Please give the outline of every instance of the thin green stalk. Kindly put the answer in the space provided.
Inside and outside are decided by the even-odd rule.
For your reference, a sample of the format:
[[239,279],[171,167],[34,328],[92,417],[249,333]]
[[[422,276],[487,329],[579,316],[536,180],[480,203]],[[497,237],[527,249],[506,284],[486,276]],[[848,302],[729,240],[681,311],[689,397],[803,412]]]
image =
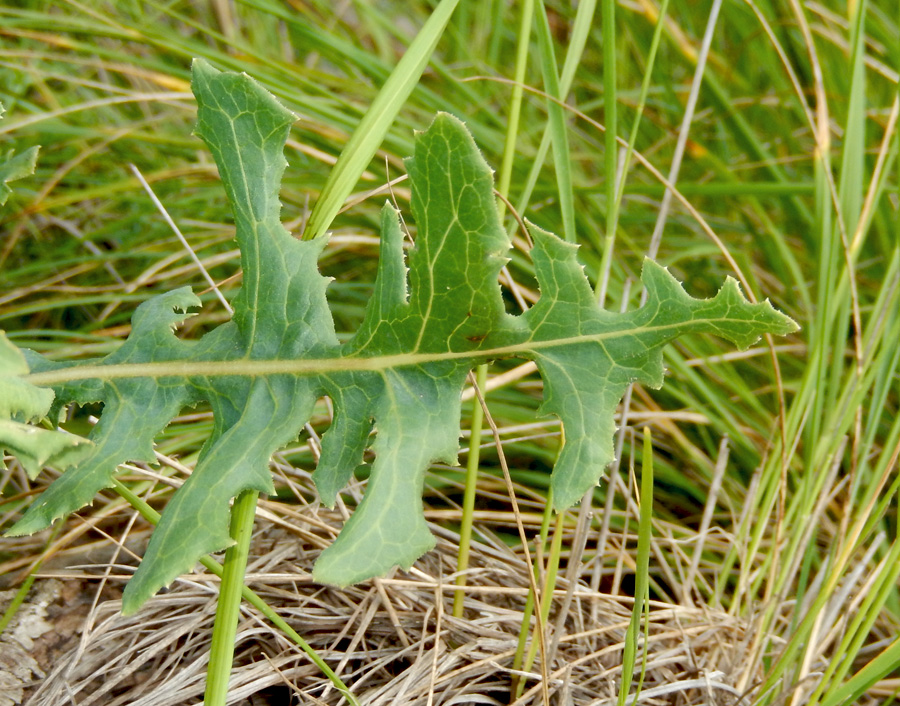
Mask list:
[[570,242],[576,242],[575,212],[568,138],[563,108],[558,101],[564,100],[560,85],[556,59],[547,14],[542,0],[538,0],[536,17],[537,25],[537,33],[542,72],[546,92],[551,100],[547,102],[550,130],[562,219],[563,238]]
[[[605,124],[604,167],[606,206],[605,233],[601,271],[601,275],[598,279],[598,300],[603,307],[608,281],[608,274],[618,217],[617,181],[616,177],[618,148],[617,143],[616,45],[615,18],[615,0],[602,0],[603,61],[604,119]],[[642,85],[648,85],[652,70],[648,68]],[[639,122],[641,116],[640,108],[634,124]],[[625,179],[625,165],[623,165],[622,178],[623,184]]]
[[[534,609],[535,596],[533,592],[529,590],[523,610],[523,620],[519,631],[516,650],[514,655],[513,666],[513,670],[521,670],[525,657],[525,652],[528,641],[529,629],[528,629]],[[525,681],[519,674],[514,674],[512,680],[512,689],[513,699],[518,699],[524,691]]]
[[[294,629],[281,618],[266,602],[247,586],[242,586],[241,596],[256,608],[272,623],[298,645],[318,668],[329,678],[335,688],[346,697],[351,706],[359,706],[359,702],[339,677]],[[160,514],[127,487],[114,478],[113,489],[122,497],[151,524],[155,525],[159,522]],[[224,578],[224,569],[214,558],[208,556],[200,558],[200,563],[217,577]]]
[[239,616],[243,585],[258,496],[258,490],[245,490],[236,497],[232,508],[230,534],[234,542],[226,551],[211,645],[204,702],[204,706],[225,706],[228,694],[228,685],[233,663],[234,645]]
[[[616,146],[615,99],[612,100],[613,107],[606,106],[605,111],[612,111],[613,125],[610,125],[608,116],[605,136],[607,157],[605,163],[605,174],[607,194],[607,223],[601,258],[600,272],[597,282],[597,298],[600,306],[604,308],[609,282],[609,278],[617,231],[619,214],[624,193],[627,174],[629,169],[650,87],[656,55],[659,47],[666,16],[669,0],[663,0],[659,10],[659,15],[652,39],[643,78],[635,117],[629,137],[627,149],[618,180],[616,176]],[[605,57],[607,44],[614,45],[615,34],[613,22],[615,9],[610,9],[611,20],[603,23]],[[615,76],[611,79],[605,78],[612,89],[613,98],[615,98]],[[614,199],[610,199],[610,188],[615,188]],[[684,193],[684,184],[679,189]],[[604,11],[605,4],[612,0],[604,0]],[[659,194],[664,193],[662,186]],[[613,157],[609,156],[611,150]]]
[[643,602],[644,603],[643,620],[643,643],[645,647],[642,651],[641,658],[641,670],[636,689],[635,703],[640,694],[644,684],[646,677],[649,659],[650,629],[650,609],[651,609],[649,597],[649,579]]
[[[539,0],[536,18],[540,55],[545,88],[550,97],[562,101],[569,90],[586,42],[597,0],[580,3],[573,28],[573,33],[561,76],[557,72],[556,60],[543,1]],[[550,100],[548,104],[549,126],[543,136],[538,158],[534,163],[521,199],[520,212],[524,210],[545,157],[549,144],[553,143],[564,235],[567,240],[575,241],[574,203],[568,142],[563,108],[558,102]],[[561,551],[563,512],[557,516],[557,524],[551,549],[541,608],[542,623],[546,622],[556,581]],[[514,669],[530,669],[536,653],[538,640],[533,640],[526,658],[524,654],[529,626],[534,608],[534,594],[529,591],[513,665]],[[546,540],[552,508],[552,493],[547,500],[540,536],[542,545]],[[514,694],[517,699],[524,691],[524,680],[517,678],[514,682]],[[521,101],[521,86],[524,81],[524,55],[521,75],[517,72],[516,81],[519,101]],[[527,0],[523,13],[523,24],[532,11],[532,0]],[[521,42],[520,53],[525,53],[527,42]],[[536,563],[532,570],[538,577],[538,567]],[[526,36],[523,28],[519,39]]]
[[[859,221],[862,208],[864,186],[866,179],[865,152],[866,101],[865,90],[866,73],[864,64],[865,52],[865,31],[866,1],[862,0],[856,4],[852,17],[850,73],[851,78],[847,120],[844,133],[839,187],[841,218],[834,239],[838,261],[844,267],[836,269],[840,274],[840,280],[820,283],[837,291],[837,309],[832,316],[834,336],[834,351],[845,345],[856,287],[853,256],[849,252],[849,240]],[[831,383],[828,387],[828,396],[825,401],[825,409],[832,410],[847,362],[843,355],[833,355],[831,362]],[[856,478],[851,477],[849,502],[852,506],[858,487]],[[856,461],[855,457],[851,465],[851,474],[855,471]],[[843,285],[851,286],[848,292]]]
[[[504,196],[508,195],[513,163],[515,157],[524,81],[527,64],[530,33],[533,13],[533,0],[525,0],[522,12],[512,95],[502,163],[497,184],[498,192]],[[483,409],[476,395],[473,401],[471,431],[460,533],[460,541],[458,553],[456,586],[465,586],[467,579],[465,571],[468,567],[473,519],[474,503],[477,492],[477,480],[480,457],[480,444],[483,428]],[[462,590],[454,593],[453,613],[455,617],[462,617],[465,594]],[[487,364],[482,364],[476,368],[476,382],[480,390],[485,391],[487,379]],[[501,197],[497,201],[498,215],[502,221],[506,203]]]
[[[513,670],[522,671],[525,660],[525,650],[529,633],[529,628],[534,609],[535,596],[533,590],[529,590],[523,610],[523,616],[519,633],[517,647],[513,661]],[[549,493],[544,510],[539,536],[539,541],[542,547],[546,544],[549,531],[550,520],[553,514],[552,489]],[[514,698],[520,697],[524,690],[524,681],[517,674],[513,679],[513,688]],[[532,570],[536,580],[539,579],[539,568],[536,557]]]
[[[455,582],[457,586],[466,586],[466,577],[465,571],[468,567],[473,524],[474,506],[477,493],[477,483],[480,458],[480,449],[483,426],[484,412],[477,395],[473,399],[473,407],[471,421],[471,431],[462,513],[457,563],[457,575]],[[454,617],[462,617],[465,597],[464,591],[455,591],[452,613]],[[487,376],[487,364],[479,365],[476,372],[476,384],[483,394],[486,388]]]
[[45,548],[45,552],[35,563],[0,619],[0,635],[5,630],[23,603],[34,582],[37,573],[46,557],[46,553],[65,526],[65,522],[59,520],[52,529],[47,541]]
[[[638,548],[636,560],[634,602],[630,625],[625,637],[625,644],[623,654],[622,680],[617,701],[618,706],[623,706],[628,699],[636,658],[637,647],[641,637],[643,612],[649,600],[649,560],[651,547],[653,502],[653,452],[651,430],[647,427],[643,427],[644,438],[641,481],[640,510],[638,530]],[[633,702],[637,703],[641,684],[639,683],[637,692],[633,698]],[[646,659],[646,641],[644,658]]]
[[[542,619],[539,624],[547,624],[557,580],[561,553],[562,541],[564,532],[563,523],[565,512],[556,513],[556,518],[550,552],[547,561],[547,568],[542,593],[540,612]],[[535,635],[530,644],[529,649],[522,667],[524,671],[530,671],[535,659],[539,642]],[[524,688],[524,683],[520,682],[520,686]],[[535,630],[539,629],[537,624]]]
[[[570,42],[559,83],[561,95],[567,95],[570,88],[576,71],[579,65],[590,31],[596,6],[596,0],[583,0],[578,6]],[[520,214],[526,211],[550,146],[551,132],[549,125],[545,129],[540,144],[528,175],[521,189],[517,205]],[[514,231],[518,226],[514,223],[510,228],[510,232]]]
[[[521,20],[519,30],[514,79],[511,95],[507,129],[501,166],[498,174],[497,187],[500,194],[508,197],[511,180],[513,164],[516,154],[516,144],[520,119],[525,77],[530,47],[530,34],[533,17],[534,0],[523,0]],[[498,199],[498,211],[502,220],[505,211],[505,203],[502,199]]]
[[356,185],[362,173],[368,166],[401,108],[417,84],[459,0],[441,0],[375,98],[345,147],[330,173],[310,216],[303,238],[309,240],[323,235]]

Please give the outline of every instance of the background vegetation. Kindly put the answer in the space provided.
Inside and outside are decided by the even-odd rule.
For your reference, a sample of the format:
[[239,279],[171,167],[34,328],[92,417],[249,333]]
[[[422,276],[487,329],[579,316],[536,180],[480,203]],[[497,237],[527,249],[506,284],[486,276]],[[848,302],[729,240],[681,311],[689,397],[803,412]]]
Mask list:
[[[659,393],[636,387],[621,407],[620,461],[591,499],[556,520],[545,513],[548,472],[561,442],[558,422],[537,417],[541,380],[526,367],[496,366],[489,369],[487,404],[516,487],[520,519],[530,536],[545,535],[529,548],[542,583],[560,570],[539,641],[524,624],[529,569],[490,431],[482,441],[470,577],[461,618],[451,615],[465,469],[435,467],[428,477],[427,510],[442,542],[415,570],[340,593],[310,584],[309,566],[342,517],[319,508],[309,478],[330,412],[325,401],[305,437],[273,461],[280,494],[262,505],[249,580],[312,643],[365,703],[544,703],[623,703],[626,645],[637,576],[640,481],[646,428],[652,435],[654,482],[649,552],[649,601],[633,673],[646,703],[890,703],[900,686],[900,542],[897,535],[900,331],[897,134],[900,17],[894,2],[729,2],[537,3],[533,22],[521,23],[531,3],[460,3],[428,66],[332,230],[320,267],[335,279],[329,291],[337,329],[348,337],[360,322],[375,271],[379,209],[387,196],[408,213],[402,158],[411,153],[412,135],[442,109],[463,118],[497,173],[517,247],[505,282],[511,312],[528,305],[537,295],[518,215],[581,243],[581,260],[610,310],[638,306],[640,260],[648,254],[669,267],[694,295],[710,295],[728,274],[802,324],[802,332],[739,354],[712,337],[683,340],[666,351],[669,381]],[[8,111],[0,126],[4,150],[42,144],[36,176],[18,183],[0,215],[0,325],[15,343],[63,358],[102,354],[119,345],[138,302],[186,283],[203,292],[204,310],[182,329],[191,338],[229,316],[128,165],[146,178],[221,291],[231,297],[240,283],[238,254],[216,169],[192,130],[196,108],[188,86],[191,57],[250,74],[300,116],[291,136],[283,196],[285,224],[299,236],[338,154],[431,9],[428,3],[217,0],[210,2],[18,2],[0,8],[0,99]],[[147,525],[112,494],[47,535],[0,541],[0,581],[15,590],[29,574],[40,577],[16,620],[41,604],[55,636],[28,648],[4,638],[0,653],[23,649],[34,662],[19,681],[32,703],[58,703],[67,686],[81,703],[188,703],[200,693],[213,583],[204,575],[189,577],[135,618],[118,619],[114,601],[147,536]],[[242,624],[232,703],[337,703],[340,696],[302,655],[248,611]],[[212,418],[193,409],[168,428],[158,445],[160,468],[124,468],[126,483],[158,508],[189,470]],[[53,473],[32,485],[12,462],[3,479],[2,526],[7,528]],[[85,430],[98,410],[73,411],[69,428]],[[515,105],[517,56],[522,56],[521,118]],[[361,477],[344,499],[351,510],[366,484]],[[516,658],[519,636],[531,646]],[[666,197],[664,175],[679,195]]]

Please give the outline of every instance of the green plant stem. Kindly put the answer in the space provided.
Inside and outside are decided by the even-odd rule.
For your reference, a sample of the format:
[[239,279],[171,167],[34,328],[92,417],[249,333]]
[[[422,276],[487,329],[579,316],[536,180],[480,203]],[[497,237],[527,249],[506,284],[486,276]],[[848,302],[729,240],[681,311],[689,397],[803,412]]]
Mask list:
[[[574,76],[581,62],[582,55],[592,26],[597,0],[582,0],[579,4],[559,82],[560,95],[567,95],[571,87]],[[528,175],[524,181],[517,204],[518,211],[522,214],[526,211],[550,146],[551,136],[551,130],[549,124],[545,129],[535,157]],[[517,228],[517,224],[512,224],[510,233]]]
[[[616,148],[615,77],[609,78],[604,66],[605,90],[613,95],[611,100],[604,94],[605,108],[608,116],[605,136],[607,157],[605,161],[605,174],[607,199],[610,199],[610,185],[614,186],[613,201],[607,205],[607,216],[600,270],[597,282],[597,298],[600,306],[604,308],[609,282],[609,277],[616,238],[620,210],[625,188],[626,179],[651,84],[653,69],[664,26],[669,0],[662,0],[659,11],[659,16],[652,39],[647,59],[634,121],[630,133],[626,152],[618,179],[616,177],[616,159],[609,156],[610,149],[615,156]],[[606,4],[613,4],[608,0],[604,0],[604,61],[607,61],[606,54],[608,45],[613,45],[615,40],[614,9],[606,10]],[[660,196],[664,193],[664,187],[660,187]],[[607,11],[611,20],[606,20]],[[614,60],[615,52],[611,51]],[[679,187],[683,193],[683,185]]]
[[[547,624],[557,580],[564,532],[563,523],[565,512],[556,513],[553,537],[551,544],[550,553],[547,559],[547,567],[544,584],[542,588],[540,614],[542,619],[540,624]],[[538,641],[536,635],[530,645],[523,667],[524,671],[530,671],[537,653]]]
[[47,540],[45,551],[35,563],[0,619],[0,634],[4,631],[9,624],[24,601],[34,582],[36,575],[44,561],[48,551],[57,537],[65,526],[65,521],[59,521],[53,528]]
[[[528,628],[534,611],[535,594],[529,589],[523,609],[522,621],[518,636],[517,645],[513,661],[513,670],[521,670],[524,661],[529,632]],[[524,690],[525,682],[521,675],[515,673],[512,678],[512,689],[513,699],[518,699],[522,694]]]
[[[533,590],[529,590],[523,610],[523,615],[519,633],[517,647],[513,660],[513,669],[521,671],[525,662],[525,650],[535,603],[535,595]],[[553,514],[552,489],[548,494],[547,503],[544,510],[539,536],[539,540],[542,548],[545,544],[549,533],[550,520]],[[524,690],[524,681],[517,674],[513,679],[512,690],[515,698],[519,698]],[[532,570],[536,581],[540,579],[538,563],[536,558]]]
[[[533,0],[525,0],[522,11],[513,87],[502,164],[498,177],[497,190],[503,196],[508,196],[513,164],[516,153],[516,144],[523,92],[523,84],[527,65],[530,31],[533,13]],[[476,396],[473,400],[471,431],[464,496],[458,556],[456,586],[464,586],[466,582],[465,571],[468,567],[475,497],[477,493],[477,480],[480,457],[480,444],[483,428],[483,410]],[[485,391],[487,379],[487,363],[476,368],[476,382],[480,390]],[[454,617],[461,617],[465,596],[463,591],[457,591],[454,596],[453,613]],[[498,217],[502,220],[505,210],[505,200],[497,199]]]
[[[522,12],[519,30],[514,79],[510,101],[508,124],[505,140],[501,166],[498,174],[497,187],[498,192],[504,196],[508,196],[513,170],[513,163],[516,156],[516,144],[518,133],[526,70],[528,63],[531,27],[533,19],[534,0],[523,0],[522,5]],[[506,206],[503,199],[498,199],[498,213],[502,220]]]
[[562,94],[553,43],[545,7],[542,0],[538,0],[536,17],[537,23],[537,33],[543,78],[546,91],[550,99],[547,104],[559,196],[563,227],[563,236],[566,241],[575,242],[576,236],[574,203],[568,139],[564,111],[560,102],[566,97]]
[[258,492],[253,490],[242,491],[235,499],[231,515],[231,536],[234,542],[226,551],[211,645],[204,702],[205,706],[224,706],[227,700],[229,679],[233,662],[234,644],[239,616],[243,585],[258,496]]
[[[359,706],[359,702],[345,684],[309,644],[260,597],[248,587],[242,586],[241,594],[245,600],[256,608],[272,623],[292,640],[309,656],[311,660],[330,680],[336,689],[346,697],[351,706]],[[122,497],[146,520],[155,526],[161,516],[151,506],[116,479],[113,479],[113,488]],[[213,557],[205,556],[200,559],[200,563],[213,574],[220,578],[224,577],[224,568]]]
[[[642,463],[639,524],[638,529],[638,549],[636,559],[634,601],[630,625],[625,637],[625,643],[623,655],[622,680],[617,702],[618,706],[623,706],[628,699],[636,658],[637,647],[641,636],[642,622],[645,606],[649,598],[649,562],[652,533],[653,489],[653,460],[652,437],[649,427],[643,427],[644,439]],[[640,681],[632,701],[636,704],[640,691]]]
[[[605,125],[604,142],[604,170],[606,205],[606,229],[604,245],[604,265],[608,267],[618,219],[618,208],[616,171],[618,150],[617,141],[616,49],[615,42],[615,8],[616,0],[602,0],[603,63],[604,117]],[[645,74],[644,84],[649,83],[650,69]],[[625,173],[624,166],[621,178],[624,184]],[[641,115],[639,111],[635,123],[640,120]],[[607,270],[600,269],[605,274]]]
[[[472,532],[474,508],[477,491],[477,483],[484,412],[477,395],[473,399],[473,408],[471,422],[471,433],[468,458],[458,552],[456,586],[466,586],[466,576],[465,571],[468,567]],[[464,591],[455,591],[452,613],[454,617],[462,617],[465,597]],[[485,391],[487,379],[487,364],[479,365],[476,372],[476,383],[480,391]]]

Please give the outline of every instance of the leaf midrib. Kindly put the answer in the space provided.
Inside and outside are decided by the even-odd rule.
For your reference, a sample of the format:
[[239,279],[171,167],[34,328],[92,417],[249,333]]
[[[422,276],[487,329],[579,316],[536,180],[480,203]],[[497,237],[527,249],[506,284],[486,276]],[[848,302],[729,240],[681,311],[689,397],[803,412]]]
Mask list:
[[374,371],[415,366],[438,362],[469,359],[474,361],[508,358],[523,354],[533,354],[539,350],[593,342],[597,343],[630,335],[645,335],[650,331],[662,331],[682,328],[713,321],[720,325],[730,319],[704,317],[662,325],[642,326],[584,335],[535,341],[530,339],[516,344],[472,351],[463,351],[432,353],[406,353],[368,357],[358,356],[337,356],[332,358],[251,360],[245,358],[228,361],[171,361],[144,363],[83,366],[29,374],[22,377],[33,385],[55,385],[77,380],[96,379],[239,376],[254,377],[284,374],[307,375],[354,371]]

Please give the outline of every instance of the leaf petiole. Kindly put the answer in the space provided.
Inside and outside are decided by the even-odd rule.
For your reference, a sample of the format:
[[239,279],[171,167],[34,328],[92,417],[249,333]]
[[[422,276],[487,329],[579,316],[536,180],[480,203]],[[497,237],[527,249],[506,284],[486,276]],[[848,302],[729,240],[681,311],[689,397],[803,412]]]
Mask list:
[[204,702],[205,706],[224,706],[227,700],[229,681],[233,661],[235,640],[240,611],[241,595],[255,516],[258,492],[253,490],[245,490],[236,497],[231,512],[230,534],[235,543],[226,550],[225,558],[211,645]]

